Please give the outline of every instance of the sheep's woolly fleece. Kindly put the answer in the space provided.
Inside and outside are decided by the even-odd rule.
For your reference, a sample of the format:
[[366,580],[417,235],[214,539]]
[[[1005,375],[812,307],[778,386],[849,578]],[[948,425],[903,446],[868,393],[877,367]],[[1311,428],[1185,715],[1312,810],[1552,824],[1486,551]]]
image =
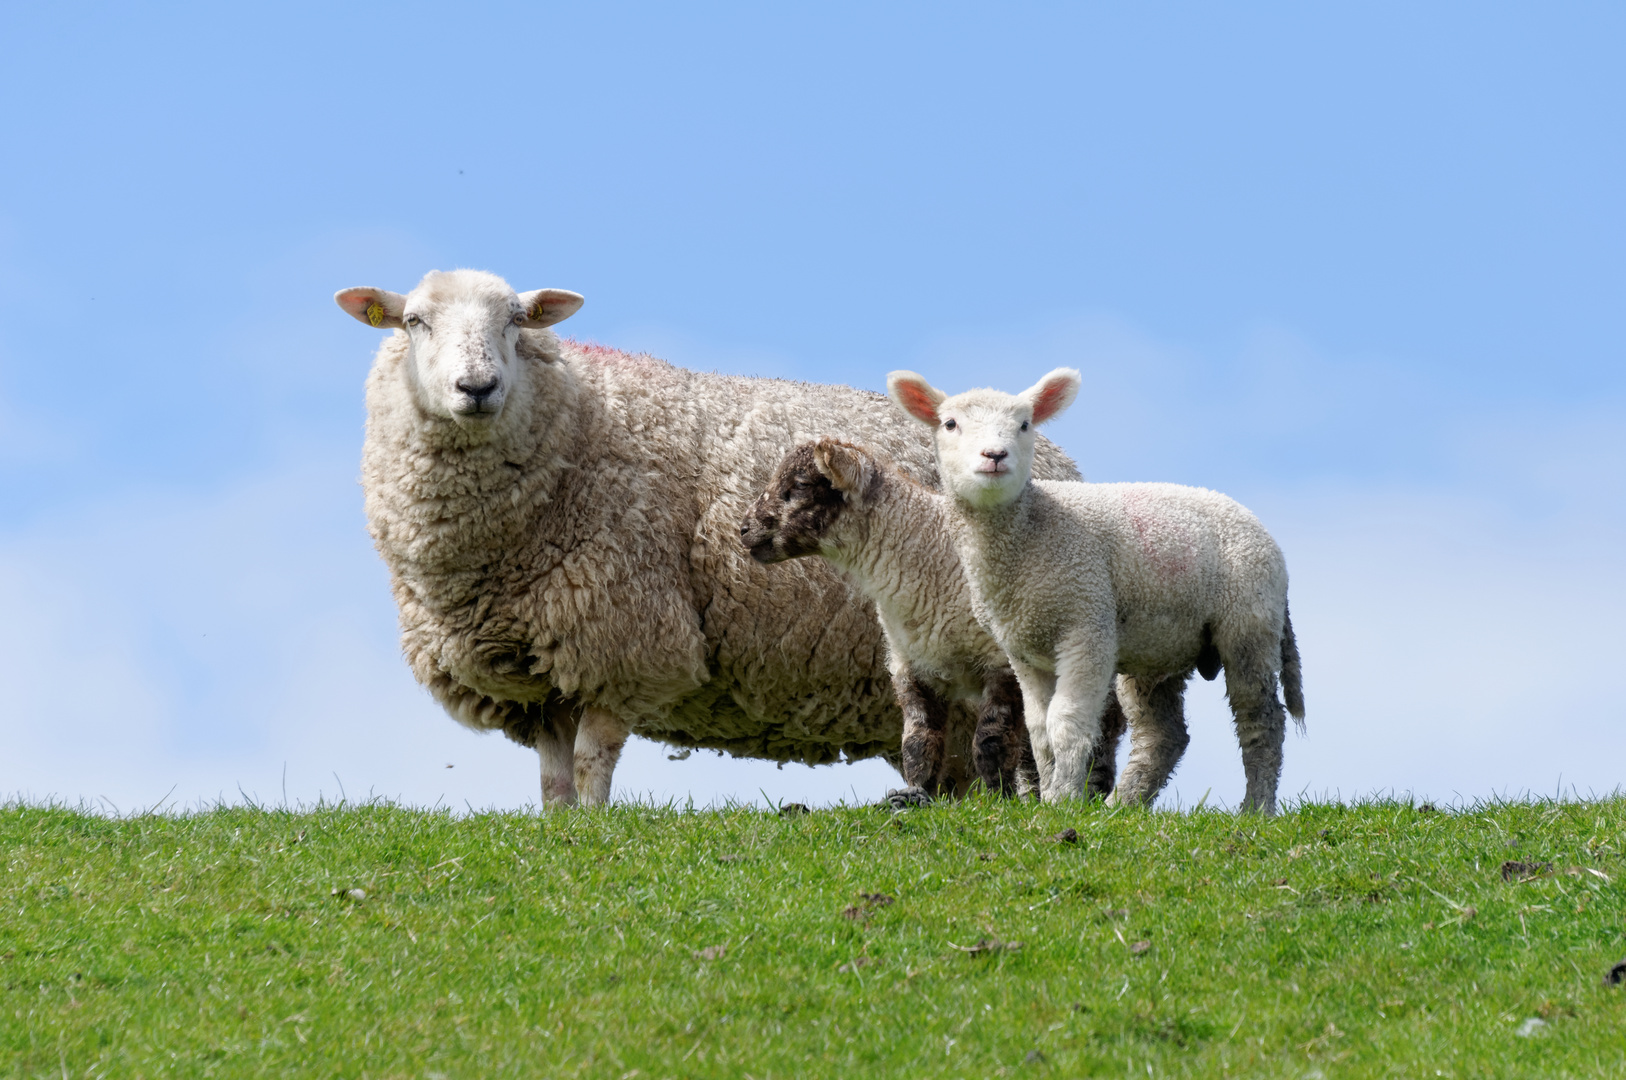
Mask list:
[[[499,416],[478,439],[452,420],[429,415],[415,398],[406,332],[398,330],[381,344],[368,380],[363,480],[371,533],[391,573],[406,657],[417,677],[456,720],[531,745],[553,712],[595,705],[625,720],[635,733],[678,745],[715,748],[746,756],[814,764],[883,754],[896,758],[902,731],[875,612],[818,559],[770,568],[757,564],[739,544],[738,522],[788,448],[826,433],[857,438],[891,456],[906,473],[931,486],[937,479],[929,438],[878,395],[847,387],[695,373],[650,357],[561,339],[549,330],[523,329],[515,349],[518,361]],[[1067,456],[1046,442],[1035,468],[1040,475],[1077,475]]]

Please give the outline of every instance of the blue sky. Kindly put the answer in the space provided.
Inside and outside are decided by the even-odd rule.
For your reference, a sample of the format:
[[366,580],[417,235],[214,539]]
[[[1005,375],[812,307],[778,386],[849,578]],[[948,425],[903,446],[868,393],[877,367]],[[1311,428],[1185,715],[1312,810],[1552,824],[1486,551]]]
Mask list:
[[[1058,363],[1083,369],[1085,393],[1053,432],[1094,480],[1167,479],[1225,490],[1257,511],[1287,550],[1310,709],[1308,737],[1290,737],[1283,791],[1350,795],[1392,790],[1443,799],[1614,788],[1626,757],[1626,707],[1620,700],[1626,523],[1626,138],[1622,8],[1606,5],[644,5],[326,8],[7,6],[0,16],[0,463],[0,792],[130,805],[235,798],[377,793],[423,803],[519,806],[537,796],[534,759],[514,746],[463,732],[416,688],[398,657],[386,578],[366,539],[357,483],[364,375],[377,338],[331,304],[334,289],[367,283],[404,291],[430,268],[481,267],[525,288],[570,287],[588,298],[569,333],[704,368],[880,386],[888,369],[911,366],[945,387],[1023,386]],[[639,743],[618,774],[620,792],[668,798],[874,798],[892,781],[884,767],[784,768],[699,755],[678,763]],[[1221,696],[1208,684],[1191,691],[1193,741],[1169,799],[1233,803],[1243,783]]]

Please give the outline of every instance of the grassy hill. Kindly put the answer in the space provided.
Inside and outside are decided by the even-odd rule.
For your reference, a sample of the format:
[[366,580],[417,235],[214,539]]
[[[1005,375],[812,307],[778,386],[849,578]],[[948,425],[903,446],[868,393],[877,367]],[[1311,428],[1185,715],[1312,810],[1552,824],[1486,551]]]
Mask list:
[[803,814],[620,807],[536,817],[491,814],[465,818],[380,805],[292,812],[244,809],[114,820],[58,809],[0,808],[6,872],[0,883],[0,1076],[680,1077],[963,1076],[1593,1077],[1626,1075],[1626,985],[1608,986],[1607,972],[1626,956],[1626,802],[1514,803],[1446,813],[1402,804],[1306,805],[1267,822],[1214,812],[1175,814],[1011,805],[983,798],[907,812],[847,808]]

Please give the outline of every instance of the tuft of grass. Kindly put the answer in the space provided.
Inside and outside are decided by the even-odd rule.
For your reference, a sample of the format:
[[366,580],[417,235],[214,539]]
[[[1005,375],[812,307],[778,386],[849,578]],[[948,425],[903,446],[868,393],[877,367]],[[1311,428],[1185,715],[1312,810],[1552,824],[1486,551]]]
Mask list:
[[1441,812],[1396,802],[1303,805],[1266,822],[1214,811],[1172,813],[1023,805],[980,797],[899,814],[856,807],[793,816],[744,808],[709,811],[629,805],[545,814],[451,814],[378,805],[300,810],[226,809],[115,820],[60,808],[0,807],[6,874],[0,881],[0,1074],[7,1076],[681,1077],[938,1076],[1312,1076],[1583,1077],[1626,1075],[1626,990],[1604,977],[1626,954],[1626,801],[1501,803]]

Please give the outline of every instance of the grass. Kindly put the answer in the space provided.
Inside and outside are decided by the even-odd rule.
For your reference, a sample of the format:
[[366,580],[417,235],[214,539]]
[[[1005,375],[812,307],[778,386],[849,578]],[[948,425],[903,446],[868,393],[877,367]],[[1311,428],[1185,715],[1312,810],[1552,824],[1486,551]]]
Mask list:
[[[1398,803],[1305,805],[1267,822],[1217,812],[1167,813],[1013,805],[980,798],[898,814],[867,808],[798,815],[625,806],[552,815],[452,815],[380,805],[291,811],[236,809],[115,820],[58,808],[0,807],[6,873],[0,885],[0,1076],[307,1076],[381,1077],[978,1076],[1589,1077],[1626,1075],[1626,986],[1606,986],[1604,974],[1626,955],[1626,801],[1494,804],[1448,813]],[[1504,881],[1505,860],[1552,865]]]

